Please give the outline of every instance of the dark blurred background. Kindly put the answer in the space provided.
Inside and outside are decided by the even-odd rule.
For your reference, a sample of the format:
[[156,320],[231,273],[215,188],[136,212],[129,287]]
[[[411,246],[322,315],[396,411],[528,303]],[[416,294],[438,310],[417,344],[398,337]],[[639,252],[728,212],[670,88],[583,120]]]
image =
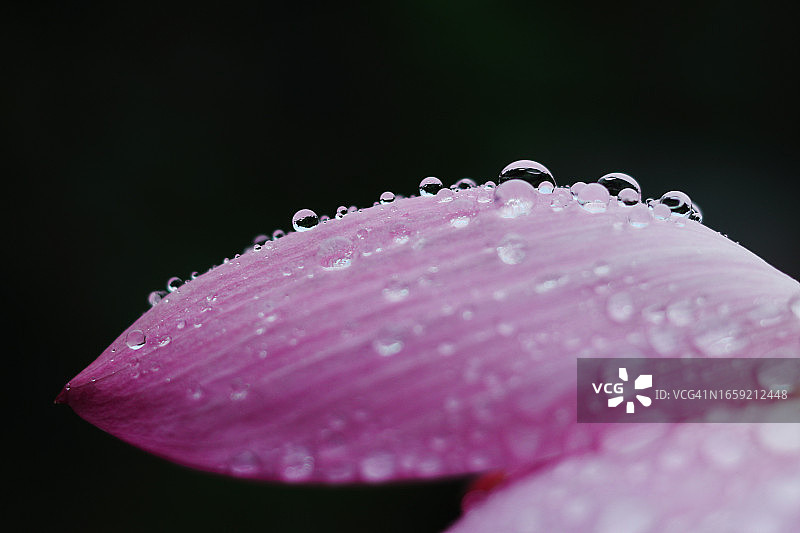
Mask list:
[[304,206],[332,216],[338,204],[368,206],[385,190],[413,194],[421,177],[490,179],[509,161],[531,157],[550,167],[559,183],[593,179],[609,171],[625,171],[640,180],[646,197],[684,189],[703,209],[707,224],[738,241],[793,277],[799,278],[798,33],[794,16],[763,3],[653,3],[564,7],[562,3],[452,2],[409,1],[365,8],[297,2],[251,8],[100,7],[16,5],[3,8],[2,122],[6,130],[3,190],[5,277],[4,407],[6,412],[4,482],[15,494],[4,501],[7,516],[23,517],[31,530],[88,531],[439,531],[458,516],[463,481],[367,488],[327,489],[241,483],[182,469],[121,443],[51,402],[65,382],[95,358],[126,327],[147,309],[146,296],[172,276],[203,270],[246,247],[255,235],[289,228],[292,214]]

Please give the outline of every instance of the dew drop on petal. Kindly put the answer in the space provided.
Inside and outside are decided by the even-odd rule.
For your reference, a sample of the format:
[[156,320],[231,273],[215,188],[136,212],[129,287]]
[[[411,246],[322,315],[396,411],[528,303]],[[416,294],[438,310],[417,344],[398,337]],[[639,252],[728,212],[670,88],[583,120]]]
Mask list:
[[649,225],[651,218],[650,209],[644,204],[638,204],[633,206],[628,214],[628,222],[632,227],[639,228],[643,228]]
[[441,180],[435,177],[427,177],[420,181],[419,187],[419,191],[421,196],[433,196],[443,188],[443,184]]
[[404,348],[404,343],[394,335],[390,335],[380,337],[373,342],[373,347],[379,355],[386,357],[399,353]]
[[622,323],[630,320],[634,313],[634,307],[632,298],[627,292],[620,292],[612,295],[608,298],[607,305],[607,309],[609,316],[613,321]]
[[635,205],[639,202],[641,197],[640,193],[635,190],[631,188],[626,188],[621,191],[617,196],[619,203],[629,206]]
[[789,303],[789,307],[796,319],[800,320],[800,295],[799,295],[792,298]]
[[336,236],[325,240],[320,245],[316,256],[321,267],[326,270],[339,270],[344,269],[350,266],[355,252],[355,244],[350,240],[341,236]]
[[685,217],[691,213],[692,209],[692,202],[688,195],[680,191],[669,191],[663,195],[659,200],[659,203],[668,207],[672,213],[678,216]]
[[167,289],[170,293],[173,292],[177,291],[179,287],[183,284],[183,281],[178,277],[172,277],[168,280],[167,285]]
[[570,187],[570,192],[571,192],[573,196],[578,197],[577,196],[582,189],[586,186],[586,182],[579,181],[575,183]]
[[409,293],[408,285],[398,280],[390,280],[388,284],[383,288],[382,293],[385,299],[390,302],[398,302],[404,300],[408,297]]
[[361,462],[360,467],[361,474],[365,480],[372,481],[384,481],[392,476],[396,468],[394,456],[392,454],[384,452],[378,452],[364,458]]
[[276,229],[272,234],[272,235],[273,240],[276,240],[285,236],[285,231],[284,231],[280,229]]
[[571,192],[568,189],[559,187],[554,190],[552,194],[553,194],[550,204],[552,211],[561,211],[567,208],[572,203],[573,199]]
[[520,160],[507,165],[501,172],[498,179],[498,185],[510,180],[519,179],[527,182],[534,187],[538,188],[545,181],[552,183],[551,189],[557,185],[551,172],[543,165],[537,162],[530,160]]
[[157,305],[163,298],[163,297],[167,295],[167,291],[152,291],[148,296],[148,303],[152,306]]
[[671,217],[672,212],[669,207],[663,204],[655,202],[651,204],[652,215],[655,220],[662,221],[667,220]]
[[253,239],[253,244],[255,245],[259,245],[263,246],[269,239],[268,235],[260,234]]
[[477,183],[473,180],[469,178],[462,178],[450,187],[456,191],[468,189],[472,188],[477,186]]
[[336,219],[340,219],[344,217],[348,212],[348,208],[345,206],[339,206],[336,211],[335,217]]
[[129,348],[133,350],[137,350],[141,348],[145,345],[146,341],[146,336],[142,331],[137,329],[129,332],[126,337],[126,344]]
[[609,191],[602,185],[598,183],[591,183],[583,187],[578,194],[577,199],[582,208],[591,213],[600,213],[606,210],[610,197]]
[[638,193],[636,201],[640,200],[641,189],[637,181],[629,175],[623,173],[615,172],[604,175],[596,182],[603,185],[609,192],[611,196],[619,196],[622,191],[626,189],[631,189],[635,192]]
[[384,192],[380,195],[379,200],[380,204],[385,204],[393,202],[395,199],[395,194],[389,191],[385,191],[387,192]]
[[453,200],[453,195],[454,195],[453,191],[447,188],[441,188],[436,194],[437,201],[441,203],[445,203],[449,202]]
[[526,243],[521,237],[512,234],[504,237],[500,244],[497,246],[496,251],[499,259],[506,264],[513,265],[521,263],[524,259],[526,255]]
[[528,214],[532,211],[537,199],[537,195],[536,191],[532,185],[526,181],[515,179],[511,179],[502,183],[495,188],[494,195],[494,201],[499,209],[500,215],[504,218],[514,218]]
[[302,232],[310,230],[317,226],[319,223],[319,218],[315,212],[309,209],[301,209],[295,213],[292,219],[292,225],[295,231]]
[[232,456],[228,464],[228,468],[231,474],[235,476],[247,476],[257,474],[261,469],[261,463],[257,455],[248,449]]

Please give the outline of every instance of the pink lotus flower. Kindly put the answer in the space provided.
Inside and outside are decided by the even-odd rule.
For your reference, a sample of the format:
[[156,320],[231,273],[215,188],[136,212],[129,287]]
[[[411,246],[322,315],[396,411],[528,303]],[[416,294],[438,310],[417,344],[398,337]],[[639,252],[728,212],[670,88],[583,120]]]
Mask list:
[[800,520],[800,436],[798,424],[576,424],[575,363],[577,357],[800,357],[800,285],[748,251],[700,223],[688,200],[676,195],[648,205],[639,202],[638,186],[615,174],[600,184],[554,189],[547,171],[529,164],[506,175],[543,179],[539,189],[522,180],[509,180],[494,188],[481,186],[439,190],[436,180],[423,181],[423,196],[399,199],[387,194],[380,205],[319,224],[313,212],[297,213],[294,233],[259,246],[178,287],[137,320],[90,365],[68,383],[58,398],[90,423],[142,449],[189,467],[245,478],[294,482],[341,483],[411,480],[502,471],[504,481],[483,499],[470,494],[465,515],[451,531],[794,531]]

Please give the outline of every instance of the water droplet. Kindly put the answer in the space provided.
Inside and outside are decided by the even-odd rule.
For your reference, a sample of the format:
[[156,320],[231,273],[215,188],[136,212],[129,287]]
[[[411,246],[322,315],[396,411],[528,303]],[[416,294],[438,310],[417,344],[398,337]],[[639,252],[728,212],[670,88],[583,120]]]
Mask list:
[[469,178],[462,178],[450,187],[456,191],[468,189],[472,188],[477,186],[477,183],[473,180]]
[[537,195],[536,191],[530,183],[522,180],[513,179],[505,181],[495,188],[494,196],[494,200],[500,210],[500,215],[505,218],[514,218],[528,214],[532,211],[537,199]]
[[610,195],[618,197],[622,202],[623,198],[619,195],[626,189],[632,189],[636,194],[636,199],[633,203],[638,202],[641,196],[641,189],[637,181],[629,175],[623,173],[615,172],[604,175],[598,179],[597,183],[601,184],[609,191]]
[[295,213],[292,219],[292,226],[296,231],[301,232],[311,230],[319,224],[319,219],[317,215],[314,211],[307,209],[302,209]]
[[650,208],[644,204],[637,204],[632,207],[628,215],[628,221],[631,226],[637,228],[643,228],[649,225],[651,218]]
[[663,204],[659,203],[650,203],[650,209],[652,210],[652,214],[653,218],[657,220],[662,221],[669,219],[672,213],[669,207]]
[[568,189],[559,187],[554,190],[550,205],[553,211],[561,211],[567,208],[572,203],[573,199],[572,195]]
[[233,456],[228,463],[228,467],[231,474],[235,476],[241,476],[246,477],[258,473],[261,469],[261,463],[257,455],[248,449]]
[[633,300],[629,294],[625,292],[620,292],[610,296],[607,302],[607,310],[610,318],[616,322],[627,322],[633,316],[634,310]]
[[344,269],[350,266],[355,252],[355,244],[346,238],[341,236],[337,236],[324,240],[318,248],[317,258],[320,265],[326,270],[337,270]]
[[284,231],[280,229],[276,229],[272,234],[272,235],[273,240],[276,240],[285,236],[285,231]]
[[152,306],[156,305],[168,294],[167,291],[152,291],[148,296],[148,303]]
[[519,179],[527,182],[535,188],[539,188],[545,182],[551,183],[551,190],[557,185],[551,172],[543,165],[537,162],[529,160],[519,160],[508,165],[501,171],[498,181],[498,185],[513,179]]
[[164,336],[159,339],[158,344],[161,348],[169,344],[172,340],[170,336]]
[[395,199],[395,194],[389,191],[385,191],[387,192],[384,192],[380,195],[379,200],[380,204],[385,204],[393,202]]
[[435,195],[443,188],[443,184],[441,180],[435,177],[426,177],[420,182],[419,187],[419,191],[421,196],[431,196]]
[[373,347],[379,355],[386,357],[399,353],[404,348],[404,343],[394,335],[387,335],[389,336],[384,336],[377,339],[373,342]]
[[385,452],[378,452],[366,457],[361,461],[360,468],[361,474],[364,479],[370,481],[382,481],[386,480],[392,476],[395,470],[395,463],[393,455]]
[[570,192],[571,192],[573,196],[578,197],[577,196],[582,189],[586,186],[586,182],[579,181],[575,183],[570,187]]
[[348,208],[345,206],[339,206],[336,211],[335,217],[336,219],[340,219],[344,217],[348,212]]
[[792,312],[799,321],[800,319],[800,296],[794,296],[789,302],[789,307]]
[[504,237],[500,244],[496,249],[497,254],[500,260],[506,264],[513,265],[521,263],[524,259],[526,255],[526,243],[521,237],[511,234]]
[[315,460],[313,456],[307,448],[300,446],[296,446],[287,450],[281,461],[283,468],[282,472],[285,480],[300,481],[310,478],[313,473]]
[[321,216],[320,217],[320,221],[321,223],[325,223],[329,221],[330,219],[331,218],[327,215],[323,215]]
[[141,348],[145,345],[146,341],[146,336],[142,331],[137,329],[129,332],[126,337],[126,344],[129,348],[133,350],[137,350]]
[[449,202],[453,200],[453,191],[447,188],[442,188],[436,193],[436,197],[438,202],[443,203]]
[[773,360],[767,360],[761,363],[757,375],[758,384],[766,389],[779,390],[785,390],[792,393],[800,384],[800,370],[795,359],[775,359]]
[[738,325],[723,320],[717,321],[705,320],[695,324],[695,333],[694,340],[695,346],[708,356],[713,357],[726,357],[738,352],[748,345],[747,337],[741,336]]
[[641,196],[639,192],[631,188],[626,188],[621,191],[617,196],[618,200],[621,204],[629,206],[636,205],[640,200]]
[[598,183],[589,183],[579,191],[577,198],[578,203],[587,211],[591,213],[600,213],[606,210],[610,197],[609,191],[602,185]]
[[409,294],[409,289],[406,284],[398,280],[391,280],[382,291],[382,293],[385,299],[390,302],[398,302],[407,298]]
[[255,246],[255,244],[263,246],[269,239],[268,235],[260,234],[253,239],[253,243]]
[[167,285],[167,290],[171,293],[177,291],[179,287],[183,284],[183,281],[179,278],[177,277],[173,277],[168,280]]
[[680,191],[669,191],[660,198],[659,203],[667,206],[673,214],[683,217],[688,216],[692,210],[692,202],[688,195]]

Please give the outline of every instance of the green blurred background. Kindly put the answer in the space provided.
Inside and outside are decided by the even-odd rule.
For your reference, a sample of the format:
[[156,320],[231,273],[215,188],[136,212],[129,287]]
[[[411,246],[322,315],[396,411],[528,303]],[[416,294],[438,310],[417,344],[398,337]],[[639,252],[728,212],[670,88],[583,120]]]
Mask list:
[[794,16],[763,3],[603,3],[567,7],[559,3],[408,2],[367,7],[290,2],[271,6],[168,9],[160,5],[121,7],[7,5],[3,10],[3,123],[9,135],[4,162],[5,307],[14,316],[6,322],[3,393],[7,419],[4,482],[16,492],[3,503],[7,515],[24,518],[32,530],[89,531],[439,531],[457,517],[464,482],[339,489],[289,487],[231,481],[179,468],[118,442],[51,401],[65,382],[95,358],[126,327],[147,309],[146,296],[172,276],[203,270],[246,247],[255,235],[289,228],[292,214],[304,206],[332,216],[338,204],[368,206],[385,190],[410,195],[422,177],[491,179],[509,161],[528,157],[548,165],[561,185],[621,170],[640,180],[645,197],[684,189],[703,209],[707,224],[738,241],[793,277],[800,277],[798,214],[798,34]]

